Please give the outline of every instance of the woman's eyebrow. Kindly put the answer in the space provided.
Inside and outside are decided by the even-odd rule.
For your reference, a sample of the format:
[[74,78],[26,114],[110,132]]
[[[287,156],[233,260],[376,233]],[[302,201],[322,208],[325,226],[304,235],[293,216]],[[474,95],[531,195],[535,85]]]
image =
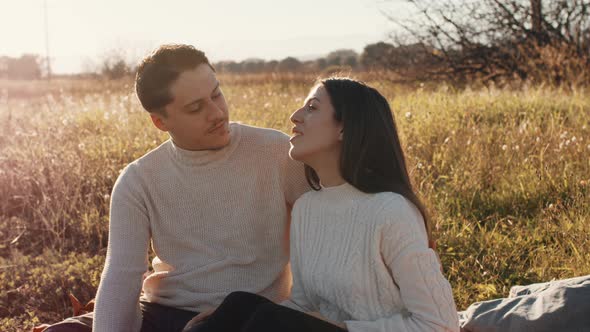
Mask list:
[[307,104],[312,101],[315,100],[319,103],[321,103],[321,102],[317,97],[313,97],[309,99],[306,99],[304,103],[305,104]]

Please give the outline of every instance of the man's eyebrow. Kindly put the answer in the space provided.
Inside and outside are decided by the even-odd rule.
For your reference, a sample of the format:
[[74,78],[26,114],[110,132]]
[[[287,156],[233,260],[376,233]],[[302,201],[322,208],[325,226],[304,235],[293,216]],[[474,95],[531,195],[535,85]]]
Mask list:
[[[201,102],[202,102],[202,98],[200,98],[192,101],[184,105],[183,108],[188,108],[192,106]],[[211,93],[212,93],[219,88],[220,84],[221,83],[217,82],[215,87],[212,91]]]

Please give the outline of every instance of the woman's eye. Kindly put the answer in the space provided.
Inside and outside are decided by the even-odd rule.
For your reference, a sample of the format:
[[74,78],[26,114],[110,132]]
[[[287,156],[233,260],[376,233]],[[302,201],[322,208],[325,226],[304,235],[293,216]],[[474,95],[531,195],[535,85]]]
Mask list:
[[213,97],[215,99],[221,96],[221,92],[219,92],[215,94],[211,97]]
[[310,111],[314,110],[317,108],[315,107],[311,104],[309,105],[308,106],[307,110]]

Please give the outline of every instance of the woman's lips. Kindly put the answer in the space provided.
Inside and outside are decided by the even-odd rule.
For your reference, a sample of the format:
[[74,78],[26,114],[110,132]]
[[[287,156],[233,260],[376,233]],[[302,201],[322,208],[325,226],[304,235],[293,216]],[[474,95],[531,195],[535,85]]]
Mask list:
[[300,131],[294,128],[292,130],[292,135],[290,139],[290,141],[291,141],[298,137],[303,135]]

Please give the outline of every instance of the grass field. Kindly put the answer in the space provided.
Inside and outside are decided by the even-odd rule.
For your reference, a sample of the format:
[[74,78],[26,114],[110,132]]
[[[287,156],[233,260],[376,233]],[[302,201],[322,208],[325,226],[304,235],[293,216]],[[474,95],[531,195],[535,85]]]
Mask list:
[[[367,79],[389,98],[400,130],[414,185],[427,202],[436,222],[439,251],[459,309],[465,309],[471,302],[505,296],[512,285],[590,274],[590,91],[537,87],[522,87],[514,89],[477,88],[458,91],[446,86],[423,87],[399,86],[372,76]],[[70,291],[84,301],[91,300],[97,288],[104,259],[107,235],[109,194],[120,171],[125,165],[161,143],[168,137],[154,128],[133,95],[131,82],[53,81],[50,86],[45,82],[0,82],[0,331],[23,331],[40,322],[54,322],[72,314],[66,294]],[[221,77],[222,86],[230,107],[231,120],[289,131],[288,115],[301,104],[313,82],[311,77]]]

